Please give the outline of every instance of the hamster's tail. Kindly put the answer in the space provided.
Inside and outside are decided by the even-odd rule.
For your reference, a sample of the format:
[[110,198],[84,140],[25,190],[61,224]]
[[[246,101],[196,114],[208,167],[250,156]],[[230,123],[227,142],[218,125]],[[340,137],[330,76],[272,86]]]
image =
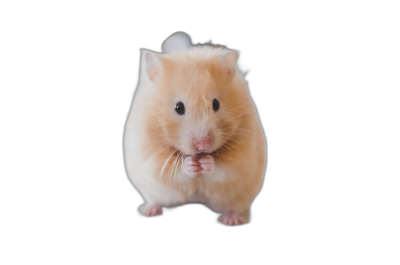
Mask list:
[[174,53],[183,51],[188,50],[192,46],[192,42],[190,36],[187,34],[183,32],[175,32],[164,41],[162,45],[162,51],[165,53]]

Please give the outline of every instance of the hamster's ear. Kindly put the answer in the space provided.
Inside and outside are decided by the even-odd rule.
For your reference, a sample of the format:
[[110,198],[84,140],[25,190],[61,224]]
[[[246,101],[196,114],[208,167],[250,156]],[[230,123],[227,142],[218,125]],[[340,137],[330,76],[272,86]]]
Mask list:
[[232,80],[236,73],[236,64],[238,56],[236,52],[234,51],[229,51],[221,57],[221,64],[224,77],[225,81],[229,82],[230,81]]
[[170,53],[179,52],[187,50],[192,46],[192,42],[190,36],[187,34],[183,32],[176,32],[170,36],[164,41],[162,45],[162,49],[164,53]]
[[142,81],[146,79],[150,80],[151,82],[155,83],[157,79],[161,76],[163,67],[162,68],[162,64],[160,56],[156,53],[148,50],[142,49],[141,50],[141,79]]

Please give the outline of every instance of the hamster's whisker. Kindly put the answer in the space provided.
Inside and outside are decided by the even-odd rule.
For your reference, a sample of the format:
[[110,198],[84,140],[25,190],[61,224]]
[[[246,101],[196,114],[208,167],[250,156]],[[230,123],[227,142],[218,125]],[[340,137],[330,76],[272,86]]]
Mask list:
[[172,163],[169,168],[169,182],[171,182],[171,178],[172,174],[171,176],[171,170],[174,164],[176,157],[175,158],[173,162],[172,160]]
[[246,112],[248,113],[243,113],[232,117],[226,120],[219,124],[219,126],[220,126],[233,119],[242,117],[243,116],[248,115],[254,112]]
[[226,143],[227,142],[231,141],[242,142],[237,139],[235,139],[231,137],[227,136],[223,136],[222,139],[224,142],[226,139]]
[[[157,156],[162,152],[171,147],[169,146],[164,146],[164,147],[160,149],[150,156],[146,161],[144,165],[149,168],[154,161]],[[160,145],[159,143],[165,142],[165,139],[163,138],[152,143],[154,144],[150,145],[150,147],[154,147],[156,145]],[[176,135],[171,135],[174,136],[178,136]],[[176,148],[178,148],[177,146]]]
[[254,133],[248,130],[246,130],[240,127],[236,127],[230,126],[228,127],[223,127],[223,129],[235,129],[243,131],[247,132],[246,133],[252,134]]
[[179,153],[179,158],[178,163],[175,170],[174,181],[175,183],[176,181],[176,177],[178,173],[179,162],[182,161],[181,166],[181,170],[183,167],[183,163],[184,155],[180,150]]
[[229,139],[228,142],[233,142],[238,143],[250,148],[253,148],[253,146],[251,146],[243,142],[236,139]]
[[239,127],[238,129],[239,129],[248,133],[252,134],[255,133],[248,130],[242,129],[244,128]]
[[235,155],[243,159],[246,159],[246,156],[240,152],[239,151],[238,149],[230,144],[226,144],[224,145],[222,150],[219,151],[221,152],[230,151],[235,153]]
[[[175,158],[173,163],[172,164],[170,168],[170,181],[173,181],[171,180],[172,178],[172,174],[174,171],[174,169],[179,157],[179,153],[178,154]],[[180,151],[178,150],[177,150],[173,153],[176,154],[174,153],[178,152]]]
[[150,166],[154,160],[157,156],[158,155],[163,151],[169,147],[165,147],[159,150],[155,153],[148,159],[146,160],[145,165],[146,167],[150,167]]
[[172,183],[175,183],[175,171],[177,163],[179,159],[179,151],[175,158],[171,168],[170,176],[172,177]]
[[[234,134],[240,136],[246,136],[251,137],[256,134],[255,133],[245,130],[242,129],[238,127],[234,128],[236,127],[224,127],[220,129],[224,130],[225,128],[225,130],[230,129],[234,130]],[[223,134],[230,135],[232,137],[233,134],[231,133],[220,133]],[[244,132],[241,132],[242,130]],[[239,131],[240,129],[241,131]]]
[[169,179],[171,183],[172,181],[172,174],[174,171],[174,167],[176,166],[180,151],[179,148],[182,144],[178,144],[180,145],[174,147],[170,154],[170,155],[164,164],[162,171],[161,176],[162,177],[164,170],[172,156],[176,154],[178,151],[178,155],[177,155],[169,168],[170,174]]
[[172,156],[175,154],[176,148],[173,148],[172,152],[171,150],[170,153],[163,166],[160,172],[160,173],[157,178],[160,178],[161,179],[163,175],[165,168]]
[[182,157],[182,153],[180,152],[179,151],[178,157],[178,161],[175,168],[174,181],[174,183],[176,183],[176,179],[178,167],[179,167],[179,163]]
[[[184,166],[184,162],[186,155],[182,153],[181,166],[182,170]],[[189,177],[190,183],[191,181]],[[181,182],[180,185],[181,187]]]

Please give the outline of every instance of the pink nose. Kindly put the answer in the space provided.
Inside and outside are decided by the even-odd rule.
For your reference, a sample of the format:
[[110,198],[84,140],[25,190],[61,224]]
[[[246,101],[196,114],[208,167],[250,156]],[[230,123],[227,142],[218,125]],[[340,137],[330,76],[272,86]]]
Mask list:
[[209,137],[205,137],[203,138],[194,140],[194,146],[197,151],[203,151],[210,147],[211,143],[211,139]]

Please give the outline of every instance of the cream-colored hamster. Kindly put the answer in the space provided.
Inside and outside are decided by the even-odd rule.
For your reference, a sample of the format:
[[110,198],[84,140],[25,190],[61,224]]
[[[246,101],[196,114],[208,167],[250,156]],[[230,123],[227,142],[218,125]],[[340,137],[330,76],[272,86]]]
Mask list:
[[139,212],[147,217],[162,214],[162,207],[172,207],[190,203],[202,203],[214,211],[221,214],[218,220],[225,225],[237,225],[249,222],[251,204],[262,186],[266,165],[266,145],[264,133],[255,107],[242,74],[237,69],[237,53],[222,46],[208,43],[204,44],[192,45],[190,37],[186,33],[179,32],[170,36],[163,44],[164,54],[141,49],[140,78],[125,127],[124,144],[125,165],[130,180],[143,197],[144,203],[139,208]]

